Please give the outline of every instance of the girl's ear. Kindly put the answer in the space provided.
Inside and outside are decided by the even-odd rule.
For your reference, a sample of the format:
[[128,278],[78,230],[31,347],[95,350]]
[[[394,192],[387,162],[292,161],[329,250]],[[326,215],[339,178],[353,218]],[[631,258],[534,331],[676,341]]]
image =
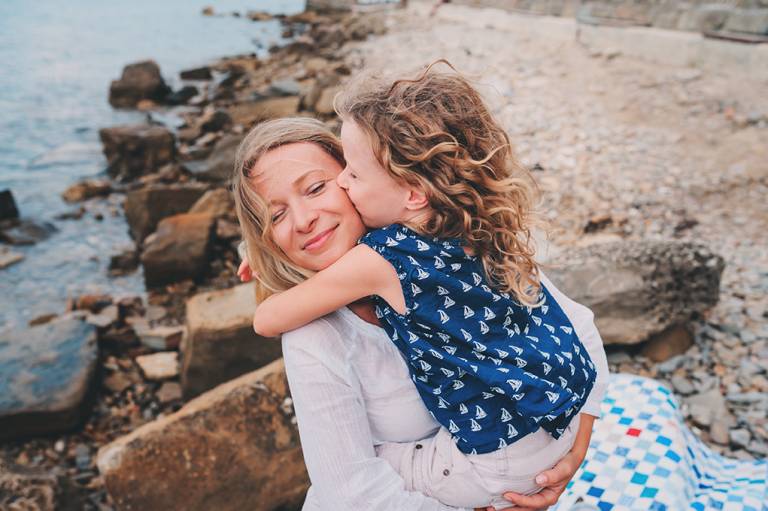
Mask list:
[[414,187],[409,189],[408,196],[405,206],[407,210],[412,211],[416,211],[427,207],[429,204],[426,193],[419,187]]

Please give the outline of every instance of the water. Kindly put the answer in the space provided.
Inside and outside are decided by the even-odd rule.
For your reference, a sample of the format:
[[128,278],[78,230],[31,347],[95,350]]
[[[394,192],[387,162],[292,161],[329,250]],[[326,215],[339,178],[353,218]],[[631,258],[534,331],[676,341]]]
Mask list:
[[[115,196],[88,204],[88,212],[79,220],[55,220],[56,215],[78,208],[61,200],[61,194],[69,185],[87,177],[101,177],[105,166],[98,135],[98,128],[144,120],[143,113],[113,111],[107,101],[109,82],[119,77],[125,64],[149,58],[157,61],[168,83],[178,87],[178,71],[207,63],[218,57],[251,52],[263,53],[270,45],[281,41],[278,21],[252,22],[246,18],[201,16],[203,6],[212,5],[217,13],[254,10],[288,14],[303,11],[304,0],[135,0],[128,2],[105,2],[101,0],[1,0],[0,5],[0,189],[11,189],[22,217],[54,224],[58,231],[48,239],[35,245],[10,247],[25,256],[25,260],[0,271],[0,329],[5,326],[23,326],[30,319],[45,313],[62,313],[66,298],[86,293],[103,293],[115,296],[144,294],[141,271],[118,279],[106,276],[110,256],[132,245],[119,203],[123,198]],[[104,220],[96,220],[94,212],[103,212]]]

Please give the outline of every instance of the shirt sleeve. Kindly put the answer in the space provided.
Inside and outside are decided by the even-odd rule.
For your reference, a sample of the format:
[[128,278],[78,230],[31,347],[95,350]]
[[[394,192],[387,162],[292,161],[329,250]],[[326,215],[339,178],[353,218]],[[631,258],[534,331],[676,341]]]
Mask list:
[[406,491],[403,480],[387,461],[376,457],[372,436],[362,396],[345,367],[345,350],[338,331],[327,321],[321,319],[283,336],[283,351],[287,375],[296,414],[305,462],[313,486],[304,509],[318,509],[384,511],[394,510],[409,511],[455,511],[459,508],[450,507],[420,493]]
[[594,321],[594,313],[587,307],[572,300],[562,293],[542,272],[541,277],[542,282],[553,296],[570,320],[579,338],[589,354],[595,366],[597,374],[594,386],[580,412],[600,418],[601,414],[600,407],[609,381],[609,369],[602,339]]

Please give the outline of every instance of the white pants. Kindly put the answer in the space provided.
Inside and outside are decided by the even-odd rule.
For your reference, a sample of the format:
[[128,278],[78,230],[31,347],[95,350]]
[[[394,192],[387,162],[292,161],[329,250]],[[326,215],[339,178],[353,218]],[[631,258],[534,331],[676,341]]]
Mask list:
[[527,495],[536,493],[542,489],[534,480],[536,475],[554,466],[573,446],[581,419],[576,415],[559,439],[555,440],[549,433],[541,429],[504,448],[487,454],[473,455],[464,454],[458,449],[449,432],[442,427],[434,437],[415,443],[388,443],[376,447],[377,456],[387,460],[403,478],[407,490],[420,492],[450,506],[470,508],[482,507],[491,505],[499,509],[511,507],[511,503],[501,497],[502,493],[509,491]]

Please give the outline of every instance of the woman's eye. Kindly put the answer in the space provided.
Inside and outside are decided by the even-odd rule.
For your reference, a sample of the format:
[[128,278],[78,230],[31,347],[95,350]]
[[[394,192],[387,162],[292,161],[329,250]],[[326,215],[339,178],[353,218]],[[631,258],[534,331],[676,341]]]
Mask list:
[[308,194],[313,194],[317,193],[322,190],[325,186],[325,181],[314,184],[308,190]]
[[278,212],[274,213],[271,218],[271,222],[274,223],[278,222],[284,215],[282,210]]

